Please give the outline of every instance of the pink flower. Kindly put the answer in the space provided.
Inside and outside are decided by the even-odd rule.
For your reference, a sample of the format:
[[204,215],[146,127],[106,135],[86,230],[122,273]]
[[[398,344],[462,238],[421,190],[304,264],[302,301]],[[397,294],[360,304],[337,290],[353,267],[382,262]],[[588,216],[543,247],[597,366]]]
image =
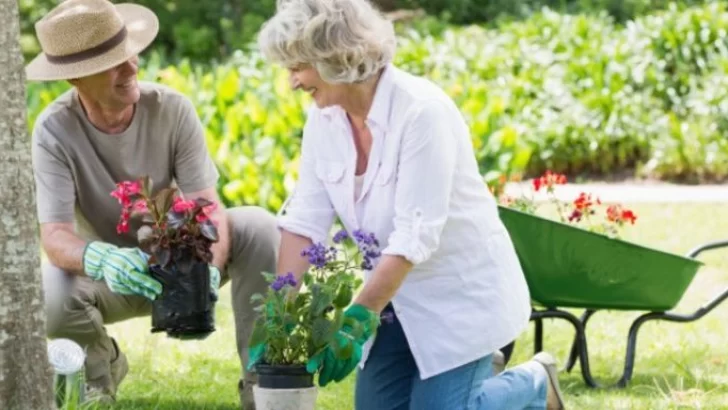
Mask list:
[[204,207],[202,207],[202,213],[208,216],[215,212],[216,209],[217,211],[217,207],[218,207],[216,202],[212,202],[211,204]]
[[131,196],[141,193],[141,185],[140,181],[123,181],[116,184],[116,189],[112,191],[110,195],[118,200],[122,206],[127,207],[131,205]]
[[148,210],[147,204],[145,200],[138,200],[133,204],[132,208],[133,212],[138,213],[146,213]]
[[185,213],[186,211],[194,209],[195,205],[196,205],[194,201],[181,199],[180,197],[175,197],[172,207],[173,211],[179,213]]
[[129,231],[129,225],[130,211],[128,207],[126,207],[122,209],[122,210],[119,222],[118,223],[116,229],[118,234],[120,234],[125,233]]

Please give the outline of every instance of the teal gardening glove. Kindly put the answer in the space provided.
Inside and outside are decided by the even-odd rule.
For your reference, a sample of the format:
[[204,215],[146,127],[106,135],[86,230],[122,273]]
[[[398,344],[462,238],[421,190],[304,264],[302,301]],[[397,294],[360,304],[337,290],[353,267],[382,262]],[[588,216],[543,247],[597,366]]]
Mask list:
[[[96,241],[87,244],[83,257],[84,269],[89,276],[95,280],[104,279],[112,292],[127,295],[140,295],[152,300],[162,293],[162,283],[150,276],[148,266],[148,256],[138,248],[120,248],[112,244]],[[217,297],[221,278],[219,268],[210,265],[210,285],[212,293]]]
[[327,346],[307,362],[307,372],[314,373],[320,369],[319,380],[319,386],[324,387],[331,381],[339,382],[355,369],[362,356],[362,347],[376,330],[380,322],[379,315],[359,304],[353,304],[344,313],[344,323],[332,342],[337,344],[340,349],[347,350],[352,353],[345,358],[338,358],[335,350],[331,345]]
[[141,295],[153,301],[162,291],[162,284],[149,275],[147,255],[138,248],[121,248],[111,244],[98,241],[92,241],[85,247],[83,258],[84,270],[88,276],[95,280],[105,280],[110,290],[115,293],[127,295]]

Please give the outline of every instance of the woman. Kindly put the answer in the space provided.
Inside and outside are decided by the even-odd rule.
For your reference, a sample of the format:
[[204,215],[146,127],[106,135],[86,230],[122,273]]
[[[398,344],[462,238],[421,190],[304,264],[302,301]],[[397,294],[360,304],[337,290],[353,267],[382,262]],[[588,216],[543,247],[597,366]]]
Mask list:
[[382,254],[365,274],[365,285],[346,314],[366,327],[374,319],[385,317],[378,329],[370,328],[358,339],[346,325],[340,330],[338,343],[353,343],[354,358],[341,362],[328,350],[309,362],[309,371],[319,370],[319,385],[343,379],[360,363],[355,393],[356,409],[496,409],[547,408],[563,408],[553,358],[544,353],[525,363],[493,377],[492,353],[516,338],[527,327],[531,310],[528,289],[509,236],[498,216],[496,204],[479,174],[467,126],[452,100],[433,83],[401,71],[391,63],[395,48],[394,27],[364,0],[288,0],[279,2],[277,13],[260,31],[259,46],[269,60],[289,68],[292,87],[310,93],[316,104],[309,109],[304,129],[297,187],[280,214],[282,240],[278,270],[301,276],[309,262],[301,257],[301,250],[313,242],[326,241],[336,215],[350,233],[360,229],[375,234]]

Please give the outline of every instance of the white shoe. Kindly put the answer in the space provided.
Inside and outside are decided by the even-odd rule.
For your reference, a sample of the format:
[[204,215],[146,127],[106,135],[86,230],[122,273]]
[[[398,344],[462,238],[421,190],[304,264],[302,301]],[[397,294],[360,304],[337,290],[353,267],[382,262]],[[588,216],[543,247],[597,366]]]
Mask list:
[[500,350],[496,350],[492,356],[492,360],[493,376],[497,375],[505,370],[505,356]]
[[565,410],[562,394],[560,390],[558,378],[558,372],[556,366],[556,361],[550,353],[540,352],[534,356],[532,360],[542,365],[546,371],[549,380],[549,384],[547,390],[547,403],[546,410]]

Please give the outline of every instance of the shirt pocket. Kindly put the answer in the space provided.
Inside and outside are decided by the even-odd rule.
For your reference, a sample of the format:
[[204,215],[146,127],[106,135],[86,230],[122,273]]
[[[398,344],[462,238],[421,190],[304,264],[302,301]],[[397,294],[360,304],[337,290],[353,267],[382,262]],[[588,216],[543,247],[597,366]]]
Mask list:
[[396,163],[392,162],[384,163],[380,166],[376,176],[375,177],[374,184],[380,186],[385,186],[394,183],[395,180],[396,168],[397,170]]
[[345,171],[345,165],[343,162],[324,160],[318,160],[316,164],[316,176],[325,184],[339,184],[343,182],[343,178]]
[[346,168],[344,163],[339,161],[321,160],[317,160],[315,171],[317,177],[322,183],[328,195],[330,201],[336,211],[340,213],[346,210],[344,179]]

